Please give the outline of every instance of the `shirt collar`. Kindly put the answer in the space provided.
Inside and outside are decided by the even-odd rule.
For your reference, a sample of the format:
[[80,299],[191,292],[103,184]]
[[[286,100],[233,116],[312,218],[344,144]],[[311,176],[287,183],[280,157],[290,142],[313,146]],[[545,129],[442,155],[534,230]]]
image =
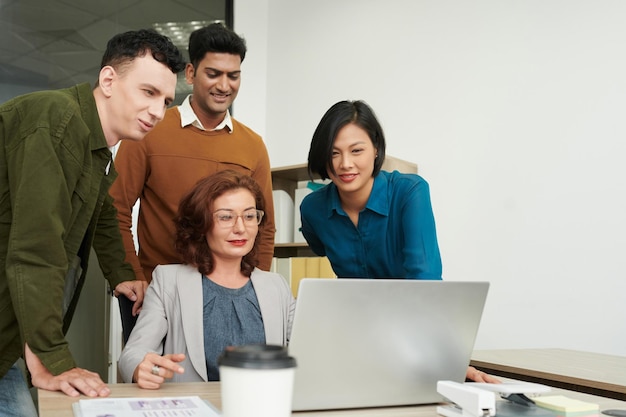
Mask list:
[[[193,110],[191,106],[190,101],[192,95],[190,93],[178,108],[181,118],[181,127],[185,127],[189,125],[192,125],[197,128],[203,130],[207,130],[202,124]],[[227,126],[231,134],[233,130],[233,125],[231,116],[228,109],[224,118],[221,123],[212,129],[207,129],[210,131],[216,131],[224,129]]]
[[[365,208],[381,215],[388,216],[389,214],[389,199],[387,198],[389,186],[388,177],[381,171],[374,179],[374,184]],[[347,215],[341,205],[337,188],[332,182],[329,186],[328,216],[331,216],[333,212],[343,215]]]

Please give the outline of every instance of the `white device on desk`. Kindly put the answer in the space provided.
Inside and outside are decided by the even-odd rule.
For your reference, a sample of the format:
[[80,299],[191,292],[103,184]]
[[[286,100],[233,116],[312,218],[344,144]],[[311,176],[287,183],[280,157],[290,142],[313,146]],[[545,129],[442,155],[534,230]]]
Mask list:
[[[495,412],[497,407],[496,392],[501,397],[515,403],[530,401],[520,407],[530,407],[532,402],[525,394],[536,394],[550,391],[550,387],[541,384],[525,383],[503,383],[499,384],[477,383],[460,383],[453,381],[438,381],[436,390],[454,405],[438,406],[437,413],[446,417],[489,417],[499,415]],[[528,413],[532,415],[536,414],[530,413],[530,408],[518,408],[517,412],[520,416]],[[509,404],[500,402],[501,406]]]
[[297,360],[294,385],[293,410],[318,410],[424,404],[440,402],[443,397],[437,393],[436,382],[442,379],[464,381],[489,286],[488,282],[464,282],[374,279],[303,279],[300,284],[288,353]]
[[437,406],[437,413],[447,417],[480,417],[495,416],[496,401],[494,392],[484,390],[452,381],[439,381],[437,384],[437,391],[456,405],[452,406]]

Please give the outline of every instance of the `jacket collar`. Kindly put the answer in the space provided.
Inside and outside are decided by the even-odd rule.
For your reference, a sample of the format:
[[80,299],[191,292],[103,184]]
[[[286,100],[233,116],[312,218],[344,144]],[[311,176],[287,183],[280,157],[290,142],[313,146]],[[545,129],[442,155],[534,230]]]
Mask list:
[[92,88],[89,83],[84,83],[75,86],[69,89],[71,93],[77,99],[80,109],[82,118],[90,130],[90,147],[92,151],[108,147],[99,116]]
[[201,276],[200,272],[193,267],[186,265],[179,269],[179,272],[176,277],[176,284],[180,298],[181,313],[184,337],[186,341],[190,361],[195,369],[202,378],[207,381],[208,377],[206,369],[203,332],[203,299],[202,301],[203,294]]

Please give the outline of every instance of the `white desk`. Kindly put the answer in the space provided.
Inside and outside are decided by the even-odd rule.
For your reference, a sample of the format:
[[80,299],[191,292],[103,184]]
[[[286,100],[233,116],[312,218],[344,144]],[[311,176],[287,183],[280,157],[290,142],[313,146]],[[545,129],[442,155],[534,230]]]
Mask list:
[[[197,395],[202,398],[209,401],[217,407],[221,409],[220,382],[210,382],[208,383],[189,383],[165,384],[160,390],[145,390],[138,388],[136,384],[109,384],[113,397],[151,397]],[[351,416],[374,417],[437,417],[436,405],[398,407],[390,407],[370,409],[346,410],[315,412],[298,412],[292,414],[295,416],[324,417],[347,417]],[[73,417],[72,403],[78,401],[78,398],[67,397],[63,393],[38,390],[40,417]],[[626,409],[626,402],[620,401],[579,393],[560,390],[554,390],[553,393],[560,393],[575,398],[600,404],[601,410],[612,408]]]

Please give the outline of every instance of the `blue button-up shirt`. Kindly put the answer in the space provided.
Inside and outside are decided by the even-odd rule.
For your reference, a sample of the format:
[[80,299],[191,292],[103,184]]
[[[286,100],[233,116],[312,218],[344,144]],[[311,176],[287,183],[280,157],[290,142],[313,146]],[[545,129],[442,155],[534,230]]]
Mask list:
[[381,171],[375,178],[371,194],[365,208],[359,214],[358,227],[354,225],[342,207],[336,185],[332,183],[306,196],[301,205],[302,232],[312,250],[319,256],[327,256],[337,276],[341,278],[387,278],[442,279],[441,259],[437,241],[435,223],[430,198],[428,183],[420,175]]

